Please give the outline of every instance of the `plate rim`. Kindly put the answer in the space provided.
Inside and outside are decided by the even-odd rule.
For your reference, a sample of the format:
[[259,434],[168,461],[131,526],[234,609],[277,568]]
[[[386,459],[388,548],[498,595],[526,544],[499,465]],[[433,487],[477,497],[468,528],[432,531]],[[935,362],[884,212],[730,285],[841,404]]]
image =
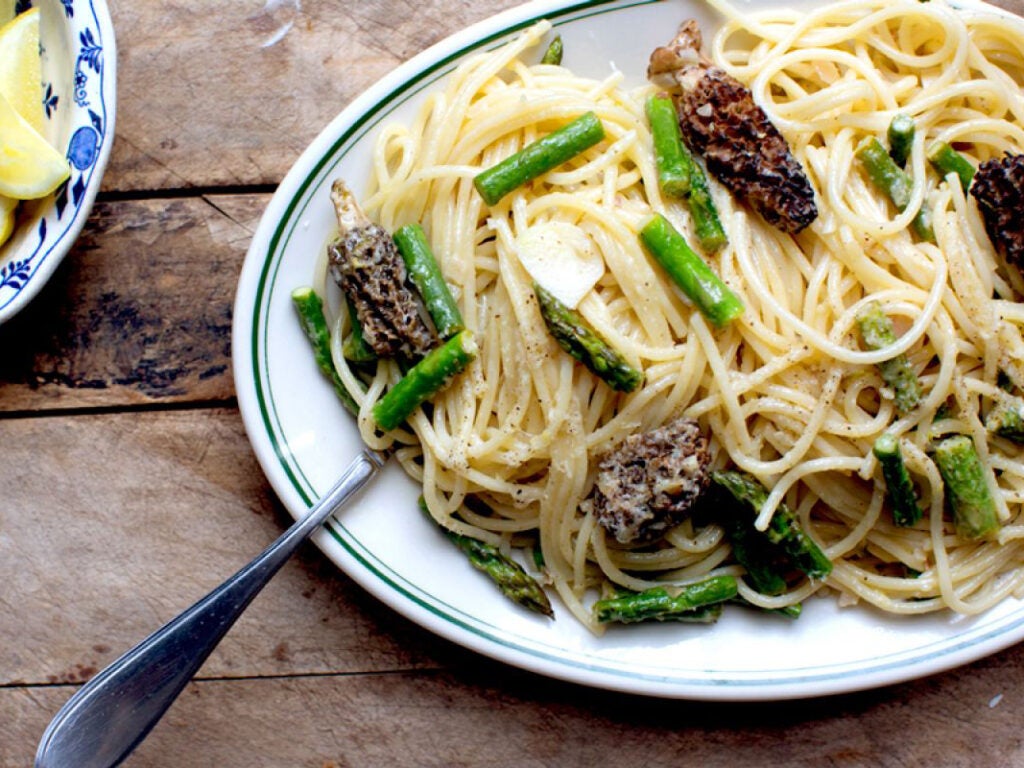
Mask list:
[[[487,633],[470,617],[457,618],[460,608],[445,613],[413,593],[415,585],[401,586],[404,577],[380,573],[387,564],[370,562],[364,546],[348,537],[343,521],[333,520],[312,540],[345,574],[395,611],[437,635],[496,660],[546,676],[591,687],[664,698],[727,701],[773,701],[847,693],[925,677],[978,660],[1024,639],[1024,605],[982,627],[893,654],[883,663],[866,668],[864,662],[806,668],[806,674],[796,678],[759,680],[756,672],[735,673],[730,677],[709,675],[685,681],[658,673],[616,672],[606,659],[603,668],[569,662],[552,651],[538,651],[539,643],[523,638],[519,645]],[[313,180],[332,162],[341,162],[336,152],[400,94],[403,102],[446,74],[444,68],[468,52],[507,37],[541,19],[551,19],[555,26],[594,13],[614,12],[666,2],[662,0],[543,0],[505,10],[467,27],[424,50],[369,87],[328,123],[291,167],[261,217],[241,270],[233,315],[232,358],[238,404],[249,439],[266,476],[288,512],[296,517],[315,502],[310,481],[294,476],[283,447],[275,439],[260,380],[260,323],[270,307],[263,291],[273,289],[274,279],[266,280],[284,227],[304,196],[319,185]],[[957,5],[1006,12],[976,0],[961,0]],[[857,667],[849,674],[843,674],[838,666]],[[935,653],[920,653],[931,645],[940,646]]]

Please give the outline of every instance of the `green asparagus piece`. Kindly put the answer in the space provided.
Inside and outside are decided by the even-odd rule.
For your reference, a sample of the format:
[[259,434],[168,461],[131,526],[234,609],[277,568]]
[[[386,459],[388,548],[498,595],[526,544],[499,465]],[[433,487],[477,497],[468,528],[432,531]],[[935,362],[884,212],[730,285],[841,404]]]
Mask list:
[[941,420],[954,417],[956,410],[956,405],[953,397],[947,397],[947,399],[937,407],[933,420],[934,421],[941,421]]
[[[554,613],[549,599],[540,584],[523,569],[518,563],[506,556],[495,546],[477,539],[454,532],[442,527],[444,534],[466,555],[473,566],[487,575],[498,587],[503,594],[514,602],[531,610],[553,618]],[[424,499],[420,496],[419,503],[420,509],[429,516],[429,512]]]
[[934,142],[927,151],[927,158],[941,175],[945,176],[951,173],[956,173],[959,178],[964,194],[968,192],[974,177],[975,169],[971,163],[962,155],[945,142]]
[[[873,184],[890,198],[893,203],[901,212],[906,209],[910,201],[912,184],[910,178],[892,159],[876,138],[870,137],[860,143],[854,153],[861,162]],[[921,207],[913,221],[914,230],[922,240],[934,242],[935,238],[931,222],[931,211],[923,202]]]
[[1024,400],[1018,397],[1007,397],[996,405],[986,416],[985,425],[990,432],[1019,444],[1024,444]]
[[441,346],[433,349],[415,365],[377,402],[373,409],[373,416],[380,429],[386,432],[397,428],[420,405],[445,387],[455,375],[462,371],[476,357],[477,347],[472,331],[465,330],[458,333]]
[[873,453],[879,461],[887,488],[889,499],[892,506],[893,521],[898,526],[913,526],[921,519],[923,512],[917,502],[913,484],[904,463],[899,443],[896,437],[889,433],[885,433],[878,437],[873,446]]
[[306,286],[294,289],[291,296],[299,317],[300,324],[312,347],[315,360],[322,373],[329,378],[338,397],[346,409],[353,414],[358,414],[359,407],[344,386],[334,366],[330,348],[330,335],[321,299],[311,287]]
[[579,314],[565,305],[536,282],[533,287],[541,313],[553,337],[563,349],[617,391],[631,392],[643,382],[643,372],[629,365],[622,356],[603,340]]
[[440,338],[447,339],[465,328],[461,314],[433,254],[424,232],[419,224],[412,224],[401,227],[394,233],[393,238],[412,279],[424,302]]
[[915,132],[915,124],[913,119],[905,114],[897,114],[891,121],[887,131],[887,136],[889,144],[889,155],[897,166],[903,169],[910,154]]
[[731,544],[733,557],[745,570],[746,581],[757,591],[766,595],[778,595],[784,593],[789,587],[787,579],[797,568],[781,544],[773,543],[765,534],[754,527],[754,518],[746,504],[740,502],[721,485],[716,484],[705,507],[723,528]]
[[713,252],[724,246],[727,239],[711,195],[706,176],[702,168],[689,151],[683,141],[674,102],[668,95],[658,95],[647,99],[646,111],[651,128],[660,187],[669,195],[685,199],[694,221],[695,233],[703,249]]
[[587,112],[564,126],[533,143],[488,169],[478,174],[474,179],[474,185],[486,203],[493,206],[508,194],[517,188],[578,155],[602,140],[605,135],[603,126],[594,112]]
[[[877,364],[884,382],[893,390],[897,410],[902,414],[906,414],[919,404],[922,396],[921,385],[906,355],[900,354]],[[878,302],[872,301],[865,306],[856,317],[863,343],[871,350],[883,349],[896,343],[897,339],[893,325]]]
[[638,623],[651,620],[664,622],[669,621],[678,623],[709,624],[715,623],[721,616],[723,609],[723,603],[719,603],[676,611],[671,608],[671,600],[666,590],[660,588],[639,593],[627,594],[612,598],[606,598],[595,603],[593,607],[598,623]]
[[769,609],[770,612],[777,613],[792,619],[798,619],[802,614],[802,603],[796,603],[777,609]]
[[676,621],[706,623],[716,619],[721,609],[719,604],[735,598],[738,593],[737,581],[733,576],[723,575],[709,578],[701,582],[681,587],[657,587],[636,593],[627,593],[596,601],[592,608],[598,622],[636,623],[649,620],[664,621]]
[[692,250],[683,237],[662,214],[655,214],[641,231],[640,236],[650,253],[661,265],[678,286],[715,326],[724,327],[743,313],[744,307],[742,302],[711,269],[704,260]]
[[687,199],[688,207],[693,218],[695,235],[702,248],[707,252],[713,253],[725,246],[728,241],[725,231],[722,225],[708,185],[707,177],[697,160],[693,158],[691,166],[691,189]]
[[539,543],[539,541],[532,549],[532,560],[535,567],[538,571],[542,571],[546,566],[544,555]]
[[[796,515],[784,503],[780,503],[773,515],[765,534],[770,542],[780,546],[792,561],[795,567],[813,579],[825,578],[832,570],[832,563],[820,548],[802,528]],[[736,500],[744,504],[756,516],[768,498],[768,492],[761,483],[747,473],[738,471],[714,471],[711,480],[729,491]]]
[[763,608],[752,603],[741,597],[738,597],[731,602],[766,613],[778,614],[794,620],[800,617],[802,613],[802,603],[796,603],[776,609]]
[[691,173],[692,160],[682,138],[675,106],[671,98],[665,94],[649,97],[646,103],[646,112],[651,130],[659,184],[665,193],[674,197],[684,198],[691,190]]
[[754,528],[753,518],[745,508],[735,504],[729,505],[727,499],[725,504],[719,507],[718,517],[731,543],[734,558],[746,571],[747,580],[755,590],[766,595],[777,595],[785,592],[788,586],[784,575],[793,568],[783,550]]
[[862,163],[872,182],[880,190],[886,193],[895,205],[902,211],[908,205],[911,194],[911,181],[909,176],[893,162],[876,138],[870,137],[861,142],[855,150],[855,154]]
[[345,303],[350,322],[350,334],[343,340],[342,351],[345,358],[353,362],[369,362],[377,360],[377,355],[365,340],[361,323],[351,303],[346,299]]
[[972,440],[968,435],[953,435],[938,442],[935,447],[934,458],[944,482],[953,515],[954,525],[959,536],[969,539],[978,539],[992,534],[999,526],[994,500],[985,479],[984,470]]
[[540,63],[543,64],[557,65],[561,64],[563,56],[563,43],[560,35],[556,35],[552,40],[541,59]]

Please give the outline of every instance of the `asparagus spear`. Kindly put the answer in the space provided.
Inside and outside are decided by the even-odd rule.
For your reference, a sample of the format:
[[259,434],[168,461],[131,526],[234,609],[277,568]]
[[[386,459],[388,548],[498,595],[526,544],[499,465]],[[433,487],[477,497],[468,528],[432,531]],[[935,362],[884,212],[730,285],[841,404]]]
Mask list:
[[984,477],[984,470],[972,440],[966,435],[953,435],[942,440],[935,445],[934,459],[943,479],[953,514],[954,525],[959,536],[969,539],[978,539],[993,533],[999,526],[994,500]]
[[532,549],[532,560],[535,567],[538,571],[542,571],[546,566],[545,559],[541,548],[538,542]]
[[744,307],[742,302],[689,246],[684,238],[662,214],[655,214],[640,232],[641,239],[649,251],[679,287],[697,306],[700,311],[716,326],[723,327],[742,314]]
[[657,587],[636,593],[626,593],[596,601],[592,608],[598,622],[636,623],[648,620],[708,623],[716,619],[721,610],[720,604],[736,597],[738,590],[736,578],[722,574],[691,585],[670,588]]
[[787,578],[797,569],[784,547],[771,541],[768,536],[754,527],[754,517],[750,512],[749,506],[741,502],[720,483],[715,483],[703,508],[709,515],[709,520],[722,526],[731,544],[733,557],[745,570],[746,581],[761,594],[776,595],[784,593],[788,588]]
[[[912,183],[909,176],[896,164],[876,138],[870,136],[860,143],[855,151],[855,155],[861,162],[873,184],[881,191],[886,194],[901,212],[906,209],[910,201]],[[935,238],[931,222],[931,211],[923,202],[921,207],[913,221],[914,230],[922,240],[934,242]]]
[[436,330],[441,339],[447,339],[465,327],[459,310],[428,243],[424,231],[418,223],[401,227],[394,233],[393,238],[412,279],[420,294],[433,321]]
[[365,340],[361,323],[353,306],[346,298],[345,302],[350,322],[351,330],[348,336],[343,341],[342,350],[344,357],[348,360],[355,362],[370,362],[378,359],[376,354]]
[[887,136],[889,144],[889,155],[898,167],[903,168],[910,154],[915,132],[915,122],[910,116],[901,113],[894,116],[887,130]]
[[726,507],[724,511],[719,517],[731,542],[733,555],[737,562],[744,567],[748,582],[759,592],[766,595],[777,595],[786,591],[788,585],[784,575],[793,568],[782,548],[770,541],[753,527],[753,519],[747,510],[738,510],[734,513]]
[[777,609],[769,609],[770,612],[777,613],[792,619],[798,619],[802,614],[802,603],[796,603]]
[[[885,383],[893,390],[897,409],[901,414],[906,414],[919,404],[922,396],[921,385],[905,354],[899,354],[878,364],[879,370]],[[876,350],[896,344],[897,339],[893,325],[878,302],[872,301],[867,304],[857,316],[857,322],[864,343],[869,349]]]
[[550,43],[540,61],[541,64],[559,65],[562,61],[563,55],[563,43],[560,35],[556,35]]
[[354,415],[358,414],[359,408],[355,401],[345,388],[334,366],[330,349],[330,335],[323,309],[322,300],[311,287],[306,286],[294,289],[291,295],[301,326],[312,347],[315,360],[322,373],[330,379],[335,392],[347,410]]
[[[477,539],[453,532],[442,527],[442,531],[457,547],[465,553],[473,566],[487,575],[505,596],[523,607],[550,617],[554,615],[550,601],[540,584],[534,579],[517,563],[503,554],[497,547]],[[419,508],[430,517],[424,497],[419,497]]]
[[693,158],[691,168],[691,189],[687,199],[688,207],[694,220],[694,228],[695,234],[702,248],[708,252],[714,252],[725,246],[728,241],[726,234],[722,225],[708,185],[707,177],[697,160]]
[[776,614],[790,618],[795,620],[802,615],[802,603],[796,603],[775,609],[769,608],[763,608],[747,601],[741,597],[737,597],[733,602],[748,608],[753,608],[762,612]]
[[683,198],[690,192],[691,186],[690,173],[692,165],[692,159],[683,143],[677,115],[674,104],[668,95],[657,95],[649,98],[646,103],[646,112],[651,130],[659,184],[666,193],[675,197]]
[[891,433],[885,433],[878,437],[873,446],[873,452],[880,464],[892,507],[893,522],[898,526],[912,526],[920,520],[923,512],[917,502],[913,484],[904,463],[898,440]]
[[973,165],[961,154],[955,150],[947,142],[936,142],[929,147],[927,154],[927,158],[940,174],[945,176],[952,172],[958,175],[964,193],[967,193],[970,188],[975,172]]
[[476,356],[477,347],[472,331],[463,330],[439,347],[434,348],[405,374],[373,407],[373,416],[380,429],[386,432],[395,429],[410,415],[415,408],[444,388],[456,374],[462,371]]
[[647,99],[646,111],[651,128],[660,185],[667,194],[685,199],[693,218],[696,235],[702,247],[708,251],[714,251],[726,245],[727,238],[710,193],[706,176],[701,167],[684,144],[674,103],[668,95],[658,95]]
[[536,282],[533,287],[541,313],[553,337],[566,352],[583,364],[615,390],[629,392],[635,390],[643,380],[643,373],[630,365],[590,327],[580,315],[565,305]]
[[474,177],[474,184],[485,202],[492,206],[515,189],[580,154],[603,139],[605,135],[603,125],[593,112],[587,112],[561,128],[542,138]]
[[1024,401],[1017,397],[1008,397],[996,405],[986,416],[985,426],[991,432],[1019,444],[1024,444]]
[[[819,547],[802,528],[796,515],[784,504],[779,504],[765,533],[769,541],[781,547],[792,561],[795,567],[813,579],[825,578],[832,571],[832,563]],[[743,504],[756,515],[760,512],[768,497],[768,491],[753,477],[746,473],[738,471],[712,471],[712,480],[730,492],[735,499]]]

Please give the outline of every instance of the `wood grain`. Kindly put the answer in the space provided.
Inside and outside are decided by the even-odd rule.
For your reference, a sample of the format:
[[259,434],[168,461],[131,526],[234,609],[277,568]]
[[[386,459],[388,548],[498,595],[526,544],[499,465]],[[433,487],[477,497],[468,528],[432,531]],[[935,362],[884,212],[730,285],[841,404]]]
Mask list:
[[[239,568],[281,532],[289,520],[267,486],[244,433],[237,411],[230,409],[190,409],[131,414],[62,416],[0,420],[0,444],[6,447],[0,467],[0,487],[8,489],[0,509],[0,581],[6,588],[0,600],[6,618],[0,625],[0,685],[82,682]],[[424,663],[415,643],[408,646],[390,618],[384,627],[361,615],[368,598],[310,545],[306,556],[288,565],[251,607],[201,672],[212,677],[348,673],[412,668]]]
[[[120,110],[107,185],[116,179],[117,190],[148,190],[277,184],[317,133],[356,96],[404,61],[454,31],[518,4],[515,0],[461,0],[446,3],[364,2],[337,3],[326,0],[278,3],[220,0],[216,4],[177,2],[158,3],[112,0],[110,4],[119,42],[119,100],[134,107]],[[274,43],[275,32],[292,23],[288,32]]]
[[270,196],[264,194],[208,196],[97,203],[77,244],[34,302],[0,330],[0,411],[30,411],[194,400],[225,400],[233,397],[230,339],[232,308],[238,274],[254,229]]
[[[706,768],[865,768],[969,768],[1019,765],[1022,753],[1018,725],[1024,714],[1024,697],[1000,675],[1019,673],[1024,656],[1019,649],[993,662],[976,664],[960,673],[882,691],[783,704],[730,704],[663,701],[601,691],[588,691],[477,659],[460,664],[458,670],[419,670],[357,675],[306,676],[290,678],[198,681],[190,685],[155,731],[125,764],[128,768],[201,768],[388,766],[392,768],[431,766],[587,767],[608,764],[628,766],[702,766]],[[45,724],[47,714],[71,692],[67,685],[38,689],[0,689],[0,718],[20,743]],[[25,756],[0,743],[0,766],[23,766]]]

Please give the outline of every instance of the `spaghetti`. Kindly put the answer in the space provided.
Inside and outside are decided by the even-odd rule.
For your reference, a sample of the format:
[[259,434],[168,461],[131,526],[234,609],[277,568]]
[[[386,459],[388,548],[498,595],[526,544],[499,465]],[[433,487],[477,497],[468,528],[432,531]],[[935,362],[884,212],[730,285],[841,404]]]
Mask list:
[[[580,622],[600,632],[587,603],[603,584],[638,590],[729,573],[739,577],[742,598],[765,609],[792,605],[819,591],[838,592],[843,603],[863,601],[890,612],[915,614],[944,609],[975,614],[1024,589],[1024,467],[1019,446],[986,431],[983,414],[1005,396],[1001,376],[1024,389],[1024,279],[995,255],[973,202],[957,184],[928,168],[925,147],[935,139],[957,144],[974,164],[1024,147],[1024,21],[992,13],[957,11],[941,0],[848,0],[805,14],[777,10],[752,15],[711,0],[726,20],[709,45],[712,61],[746,84],[786,138],[815,189],[820,215],[797,236],[775,230],[717,185],[712,188],[730,243],[708,261],[747,308],[724,330],[708,324],[639,245],[638,231],[653,213],[662,213],[684,234],[693,235],[688,211],[659,190],[644,102],[655,86],[627,89],[620,74],[593,81],[557,65],[527,63],[551,25],[541,22],[503,46],[465,62],[425,101],[410,125],[387,125],[375,148],[371,192],[363,202],[370,217],[390,232],[414,221],[423,226],[480,351],[474,364],[400,429],[381,436],[370,414],[375,401],[402,375],[394,361],[381,361],[365,387],[342,353],[347,313],[334,317],[332,344],[337,372],[358,404],[361,437],[374,448],[394,448],[406,472],[421,484],[430,513],[447,528],[505,548],[539,547],[552,587]],[[756,522],[763,529],[782,502],[793,510],[835,565],[826,582],[803,581],[780,596],[763,596],[744,582],[721,527],[683,522],[655,545],[620,545],[598,524],[589,500],[598,459],[631,435],[664,425],[682,414],[697,420],[710,437],[715,467],[739,467],[771,489]],[[569,229],[583,235],[565,247],[597,274],[575,309],[644,376],[644,385],[632,394],[615,392],[559,348],[545,326],[519,252],[536,232]],[[942,479],[928,451],[932,440],[956,432],[973,438],[1002,524],[994,540],[958,539],[947,516]],[[490,207],[473,188],[474,175],[587,111],[604,125],[606,140]],[[853,149],[864,136],[882,136],[896,113],[913,116],[917,128],[906,170],[914,182],[906,209],[894,213],[856,165]],[[913,527],[894,526],[872,444],[885,431],[897,437],[926,515]],[[923,384],[923,399],[910,413],[898,413],[876,364],[904,352]],[[881,304],[900,330],[895,346],[865,351],[858,342],[855,317],[870,301]],[[921,242],[908,226],[923,204],[932,210],[936,243]],[[464,503],[470,496],[484,500],[490,513]],[[326,267],[320,264],[319,289],[326,290]]]

